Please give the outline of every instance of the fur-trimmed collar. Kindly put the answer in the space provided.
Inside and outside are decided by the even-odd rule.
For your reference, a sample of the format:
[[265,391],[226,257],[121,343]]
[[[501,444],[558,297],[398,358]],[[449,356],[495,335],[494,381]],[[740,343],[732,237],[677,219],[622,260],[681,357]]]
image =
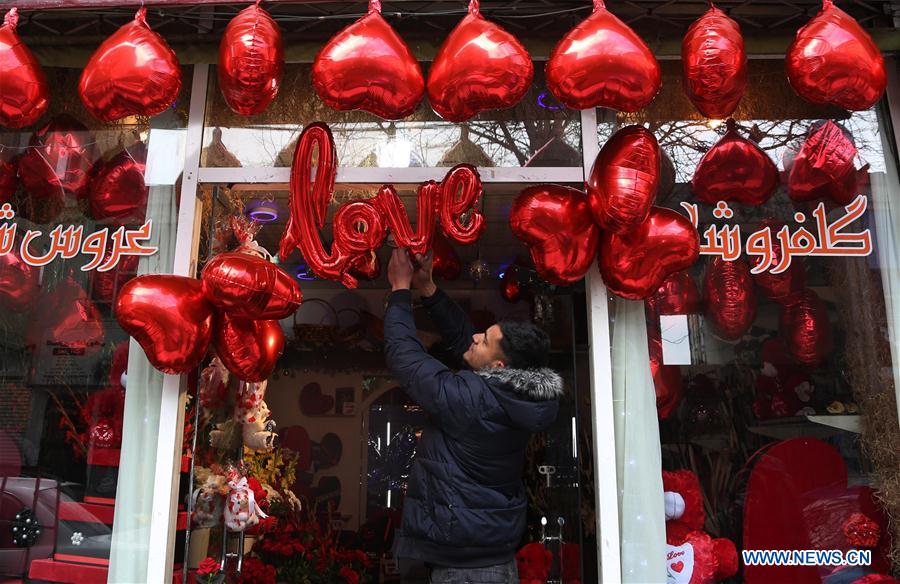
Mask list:
[[502,368],[484,368],[474,372],[488,381],[494,381],[531,401],[544,401],[561,398],[564,391],[564,385],[561,376],[550,368],[525,369]]

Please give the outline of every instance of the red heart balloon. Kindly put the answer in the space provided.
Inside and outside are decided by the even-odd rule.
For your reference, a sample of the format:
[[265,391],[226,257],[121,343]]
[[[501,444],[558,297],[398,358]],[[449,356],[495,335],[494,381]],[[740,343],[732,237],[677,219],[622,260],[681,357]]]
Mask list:
[[34,133],[31,138],[29,147],[19,161],[19,175],[26,192],[34,198],[61,200],[65,197],[83,198],[87,196],[91,175],[96,158],[95,139],[85,126],[67,114],[63,114],[54,118]]
[[659,419],[667,419],[681,402],[684,393],[680,367],[677,365],[663,365],[662,344],[660,335],[648,334],[650,367],[655,389],[657,410]]
[[511,107],[520,101],[530,87],[533,79],[533,65],[530,55],[515,37],[498,25],[484,19],[480,13],[478,0],[470,0],[469,12],[450,34],[441,46],[431,67],[427,85],[428,97],[435,112],[443,119],[453,122],[463,122],[484,111]]
[[31,266],[23,261],[17,246],[8,253],[0,255],[0,307],[15,312],[25,312],[31,304],[35,302],[40,291],[39,269]]
[[611,292],[624,298],[636,300],[646,298],[660,287],[670,274],[690,268],[699,256],[699,235],[690,220],[670,209],[653,207],[647,219],[635,231],[622,235],[606,231],[602,234],[599,253],[599,268],[604,281]]
[[702,308],[702,302],[699,290],[695,281],[687,271],[682,271],[671,275],[663,283],[646,301],[650,315],[656,320],[661,315],[682,315],[700,313]]
[[599,230],[593,222],[586,196],[580,191],[559,185],[545,184],[526,188],[516,198],[510,211],[510,226],[514,235],[528,247],[538,273],[542,279],[554,284],[567,286],[581,279],[589,268],[595,257],[599,239]]
[[33,124],[45,113],[49,105],[47,81],[43,71],[36,58],[19,37],[16,31],[18,20],[17,8],[13,7],[5,16],[3,26],[0,26],[0,77],[3,81],[3,89],[0,93],[0,125],[17,129]]
[[757,301],[748,263],[742,260],[726,261],[716,256],[708,266],[704,283],[704,290],[706,306],[706,319],[715,335],[727,341],[736,341],[749,331],[755,319],[757,307]]
[[91,57],[84,69],[79,84],[79,93],[86,108],[97,118],[103,121],[114,121],[129,116],[153,116],[169,108],[177,97],[181,87],[181,70],[176,55],[161,36],[150,29],[146,21],[146,8],[141,7],[137,12],[133,21],[121,27],[101,44]]
[[[122,256],[118,264],[114,269],[102,272],[94,271],[91,289],[93,296],[96,300],[107,303],[112,303],[117,295],[117,291],[121,290],[126,283],[136,276],[139,260],[139,256]],[[103,259],[104,264],[109,260],[112,254],[111,246],[106,252]]]
[[261,8],[258,2],[238,13],[229,23],[225,30],[220,44],[217,70],[220,88],[227,104],[233,111],[246,116],[254,115],[263,112],[277,94],[282,76],[284,63],[284,53],[280,30],[277,24],[266,11]]
[[816,367],[828,356],[833,346],[832,334],[826,305],[813,290],[805,290],[802,294],[796,295],[783,305],[780,320],[780,331],[790,355],[800,364],[811,367]]
[[381,0],[370,0],[368,14],[336,34],[316,56],[312,70],[312,80],[315,91],[328,106],[341,111],[360,109],[390,120],[397,120],[408,116],[416,110],[424,95],[425,83],[421,68],[407,45],[381,15]]
[[241,380],[250,383],[265,381],[275,368],[284,346],[284,334],[277,320],[248,320],[235,318],[225,313],[221,313],[215,323],[212,340],[217,355],[228,370]]
[[121,327],[139,342],[151,364],[157,369],[167,374],[180,374],[188,372],[198,366],[205,355],[212,335],[214,308],[206,299],[201,282],[195,279],[170,275],[146,275],[134,278],[121,289],[115,305],[115,316]]
[[144,181],[147,151],[146,146],[140,141],[113,156],[108,162],[101,165],[90,186],[89,199],[92,217],[115,227],[132,224],[142,224],[145,218],[149,190]]
[[443,279],[448,281],[455,280],[460,276],[461,270],[461,264],[459,256],[455,249],[447,239],[437,230],[432,241],[432,246],[433,256],[432,261],[433,273]]
[[547,85],[554,96],[567,106],[576,109],[587,109],[599,106],[625,112],[636,112],[651,103],[661,88],[661,75],[659,65],[650,49],[631,28],[607,10],[603,0],[594,0],[594,11],[590,16],[573,29],[556,45],[546,66]]
[[791,199],[795,201],[812,201],[826,197],[841,205],[848,205],[858,195],[857,184],[858,173],[854,161],[858,151],[851,138],[846,135],[838,125],[829,120],[817,128],[812,129],[807,139],[793,160],[788,177],[788,191]]
[[59,347],[85,355],[94,354],[102,348],[105,336],[100,312],[89,298],[83,287],[71,278],[67,278],[59,283],[55,288],[38,300],[29,320],[29,327],[26,333],[26,344],[41,349],[46,346]]
[[619,234],[629,233],[637,228],[647,217],[658,191],[661,159],[658,142],[650,131],[643,127],[634,125],[620,129],[603,146],[593,164],[587,184],[588,197],[594,218],[603,229]]
[[709,204],[715,204],[720,201],[734,201],[744,204],[757,206],[766,203],[775,191],[779,183],[778,169],[766,153],[753,142],[740,136],[733,119],[728,119],[726,134],[704,155],[697,168],[691,182],[691,189],[699,201]]
[[276,320],[288,317],[296,311],[302,300],[302,294],[298,284],[291,276],[274,264],[257,256],[239,251],[217,255],[207,263],[202,272],[203,289],[209,301],[235,318],[259,320]]
[[7,203],[12,203],[18,187],[18,169],[19,157],[15,155],[11,149],[0,146],[0,205]]
[[887,82],[883,56],[872,39],[853,18],[835,6],[831,0],[823,0],[823,8],[813,19],[799,30],[786,55],[786,66],[789,82],[798,95],[810,102],[820,104],[833,104],[849,110],[865,110],[874,105],[884,93]]
[[[764,296],[780,304],[787,302],[792,297],[806,288],[806,270],[801,257],[794,257],[788,270],[778,274],[772,274],[771,269],[757,274],[753,274],[754,283],[762,290]],[[771,266],[777,266],[782,261],[782,250],[781,241],[774,235],[785,225],[780,221],[769,218],[760,223],[760,228],[769,228],[772,234],[771,242],[774,261]],[[754,256],[751,260],[751,267],[758,265],[763,259],[759,256]]]
[[688,97],[699,111],[706,117],[718,119],[726,118],[734,112],[745,91],[747,82],[747,59],[739,24],[713,5],[690,26],[682,42],[683,86]]

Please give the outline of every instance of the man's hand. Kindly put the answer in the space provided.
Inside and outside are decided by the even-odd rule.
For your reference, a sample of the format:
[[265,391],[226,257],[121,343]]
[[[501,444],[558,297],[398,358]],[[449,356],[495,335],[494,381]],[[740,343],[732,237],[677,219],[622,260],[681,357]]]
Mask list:
[[431,296],[436,292],[437,288],[433,280],[433,251],[429,251],[425,254],[416,254],[415,259],[418,266],[413,275],[413,285],[419,290],[422,295],[427,297]]
[[404,290],[410,289],[414,271],[412,264],[409,258],[407,250],[403,248],[395,248],[392,253],[388,268],[388,279],[393,291]]

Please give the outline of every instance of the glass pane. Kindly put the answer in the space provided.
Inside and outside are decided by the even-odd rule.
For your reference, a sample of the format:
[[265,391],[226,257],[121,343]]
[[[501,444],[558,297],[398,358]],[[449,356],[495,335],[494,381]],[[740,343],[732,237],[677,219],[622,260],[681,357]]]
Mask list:
[[[756,143],[777,167],[781,184],[761,206],[730,201],[731,216],[697,199],[696,172],[703,155],[727,132],[724,120],[702,120],[681,92],[678,62],[664,62],[664,91],[648,110],[635,115],[601,118],[600,145],[618,128],[629,123],[645,124],[654,132],[675,169],[661,187],[656,203],[687,215],[686,202],[698,208],[701,260],[663,286],[644,304],[614,299],[615,335],[649,347],[630,363],[647,374],[627,377],[614,353],[614,380],[631,399],[653,384],[657,405],[638,412],[625,406],[622,428],[659,439],[659,445],[623,440],[617,444],[619,458],[625,461],[623,482],[653,470],[653,456],[639,456],[661,446],[662,488],[683,498],[684,514],[668,520],[665,568],[671,576],[700,544],[684,545],[686,532],[697,529],[735,543],[738,553],[756,550],[863,550],[863,565],[763,566],[729,554],[741,566],[726,582],[830,581],[842,567],[841,579],[888,573],[890,545],[887,516],[898,504],[881,496],[896,470],[897,434],[894,283],[897,244],[892,197],[898,186],[890,123],[882,107],[853,113],[807,104],[793,94],[777,61],[750,60],[748,91],[735,115],[739,135]],[[871,254],[857,253],[830,235],[829,227],[847,216],[842,233],[867,234],[874,248]],[[740,227],[737,259],[721,257],[729,251],[705,238],[709,227]],[[778,261],[790,256],[783,273],[775,263],[755,275],[749,272],[763,256],[753,242],[763,241],[766,226],[776,239],[766,246]],[[639,572],[642,560],[623,534],[623,569],[626,575]],[[622,517],[623,533],[636,534],[647,517],[625,511]],[[793,236],[803,228],[814,240],[812,248]],[[843,158],[815,157],[822,152],[850,152]],[[667,494],[667,512],[676,508],[678,497]],[[647,500],[658,501],[659,491],[646,493]],[[738,184],[722,194],[737,197]],[[815,172],[831,173],[828,181],[816,177]]]
[[[134,275],[171,270],[177,212],[176,180],[180,174],[189,95],[185,89],[172,108],[151,119],[128,118],[112,125],[98,122],[85,111],[76,92],[81,69],[45,68],[50,88],[50,111],[31,128],[0,133],[2,172],[0,203],[9,212],[0,226],[5,232],[0,258],[0,381],[0,494],[0,580],[30,578],[42,581],[105,581],[110,562],[111,540],[128,541],[129,580],[142,581],[139,570],[147,568],[147,517],[155,467],[155,445],[161,376],[151,371],[140,349],[129,350],[129,338],[114,318],[113,307],[120,290]],[[126,231],[138,235],[139,255],[121,255]],[[191,70],[184,70],[185,87],[190,88]]]
[[531,89],[519,104],[508,110],[487,112],[464,124],[444,122],[431,110],[426,98],[415,113],[399,121],[389,122],[364,112],[340,112],[327,107],[311,89],[311,64],[288,64],[278,96],[263,113],[252,117],[244,117],[234,113],[226,105],[217,84],[217,76],[211,72],[201,167],[233,167],[290,166],[293,150],[303,125],[316,121],[328,122],[334,134],[340,165],[348,167],[417,167],[430,166],[451,167],[463,161],[478,166],[502,167],[581,166],[580,117],[576,111],[563,108],[552,98],[545,86],[542,63],[535,67],[535,80]]
[[[278,444],[272,453],[241,450],[239,432],[234,429],[228,399],[200,407],[193,488],[200,489],[191,534],[190,557],[198,561],[207,555],[219,562],[225,549],[242,550],[242,570],[276,569],[279,579],[296,581],[313,568],[307,566],[318,543],[291,557],[277,551],[296,536],[295,528],[318,542],[326,537],[319,531],[330,525],[344,548],[364,551],[369,563],[368,572],[373,581],[398,582],[425,582],[424,564],[396,560],[390,552],[401,521],[412,461],[423,432],[436,431],[427,414],[394,379],[384,360],[383,313],[389,286],[383,269],[374,280],[362,280],[358,289],[349,290],[334,282],[316,279],[296,253],[279,266],[300,280],[305,300],[293,317],[280,322],[286,338],[285,350],[267,384],[265,400],[277,427]],[[550,550],[549,578],[578,579],[584,559],[586,581],[595,581],[596,565],[592,493],[580,497],[586,476],[590,481],[590,413],[584,285],[565,290],[540,284],[526,250],[513,236],[508,227],[509,208],[521,185],[485,185],[482,210],[489,225],[477,245],[450,247],[444,258],[457,267],[454,279],[437,279],[440,286],[461,306],[481,331],[503,318],[534,319],[549,332],[552,342],[551,366],[564,377],[565,393],[556,422],[545,432],[533,435],[525,455],[523,477],[527,499],[527,526],[519,546],[531,543]],[[204,231],[210,234],[200,250],[202,262],[214,256],[213,246],[225,239],[214,234],[239,214],[273,209],[277,219],[263,226],[255,239],[265,248],[275,252],[286,223],[287,191],[241,184],[205,186],[212,213],[205,217]],[[223,529],[219,515],[205,513],[218,479],[230,465],[240,465],[241,456],[247,474],[263,483],[272,524],[247,531],[242,547],[237,534]],[[437,326],[418,303],[414,311],[419,336],[434,356],[447,358]],[[368,185],[338,185],[323,233],[328,240],[334,210],[343,202],[372,195]],[[395,185],[410,215],[415,212],[415,185]],[[297,497],[302,503],[302,513],[289,513],[283,502]],[[515,282],[521,293],[504,298],[501,286]],[[382,267],[386,267],[391,251],[387,245],[377,253]],[[200,404],[204,404],[207,387],[201,375]],[[237,568],[236,558],[228,561],[228,572]]]

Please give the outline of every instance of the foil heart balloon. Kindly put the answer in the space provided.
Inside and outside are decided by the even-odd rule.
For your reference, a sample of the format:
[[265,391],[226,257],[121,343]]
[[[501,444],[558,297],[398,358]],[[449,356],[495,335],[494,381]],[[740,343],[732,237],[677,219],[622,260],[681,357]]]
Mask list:
[[29,146],[19,163],[19,175],[26,192],[33,197],[40,199],[56,199],[61,200],[65,197],[83,198],[87,196],[92,170],[97,156],[94,145],[95,139],[85,126],[67,114],[61,114],[43,126],[32,135]]
[[780,333],[783,338],[789,353],[798,363],[811,367],[817,366],[828,356],[833,346],[832,334],[826,304],[811,290],[807,290],[783,304],[780,320]]
[[0,126],[18,129],[35,123],[46,111],[49,106],[47,81],[40,65],[30,50],[22,42],[16,31],[19,18],[17,8],[13,7],[5,14],[4,23],[0,28],[0,77],[3,81],[0,96]]
[[91,57],[84,69],[79,84],[79,93],[86,108],[101,121],[114,121],[129,116],[153,116],[169,108],[177,97],[181,87],[181,71],[176,55],[161,36],[150,29],[146,21],[146,8],[141,7],[137,12],[133,21],[121,27],[101,44]]
[[25,263],[21,257],[17,247],[5,254],[0,255],[0,305],[3,309],[15,312],[25,312],[31,304],[35,302],[40,291],[40,270]]
[[738,132],[734,120],[729,118],[725,135],[704,155],[697,168],[691,182],[691,189],[699,201],[713,205],[720,201],[735,201],[743,204],[757,206],[766,203],[775,191],[779,183],[778,169],[766,153],[751,141],[742,137]]
[[786,55],[786,67],[789,82],[798,95],[810,102],[820,104],[833,104],[849,110],[865,110],[874,105],[884,93],[887,81],[883,56],[872,39],[853,18],[835,6],[831,0],[823,0],[823,8],[813,19],[799,30]]
[[710,3],[710,8],[690,26],[683,40],[681,49],[683,73],[683,84],[685,92],[696,108],[707,118],[724,119],[734,112],[745,91],[747,82],[747,59],[739,24]]
[[594,218],[603,229],[618,234],[628,233],[636,229],[646,218],[654,202],[659,185],[660,165],[660,150],[656,139],[650,131],[641,126],[634,125],[620,129],[606,142],[595,160],[587,182],[588,197]]
[[19,157],[15,155],[12,149],[6,148],[0,145],[0,205],[13,202],[14,197],[18,186],[18,168]]
[[527,51],[515,37],[498,25],[484,19],[480,13],[478,0],[470,0],[468,13],[449,35],[439,50],[432,65],[427,84],[428,97],[435,112],[443,119],[453,122],[463,122],[484,111],[511,107],[522,99],[530,87],[533,79],[533,63]]
[[120,326],[140,344],[150,362],[156,369],[169,374],[179,374],[186,373],[197,367],[205,355],[212,336],[214,308],[206,299],[201,282],[195,279],[170,275],[144,275],[132,279],[121,289],[115,305],[114,314]]
[[342,111],[360,109],[390,120],[397,120],[408,116],[416,110],[424,95],[425,83],[421,68],[407,45],[381,15],[381,0],[370,0],[367,14],[335,35],[316,56],[312,70],[312,80],[315,91],[328,106]]
[[209,261],[202,271],[203,288],[208,300],[220,309],[237,318],[260,320],[276,320],[288,317],[296,311],[302,300],[301,290],[295,279],[274,264],[260,257],[239,251],[219,254]]
[[510,227],[514,235],[528,247],[538,273],[543,280],[554,284],[567,286],[583,278],[595,257],[600,233],[593,221],[586,197],[581,191],[559,185],[547,184],[533,186],[525,189],[516,198],[510,211]]
[[124,225],[143,223],[145,217],[149,190],[144,181],[147,152],[146,146],[140,141],[133,145],[125,148],[100,167],[90,184],[89,199],[91,214],[93,218],[116,227]]
[[461,264],[459,256],[456,250],[440,232],[436,232],[432,241],[433,261],[433,273],[445,280],[451,281],[457,279],[461,273]]
[[682,315],[700,313],[702,306],[702,302],[699,290],[692,276],[686,270],[671,275],[663,283],[646,301],[647,307],[651,315],[657,318],[662,315]]
[[636,112],[651,103],[661,88],[661,75],[659,65],[650,49],[632,29],[606,9],[604,0],[594,0],[594,11],[590,16],[572,30],[556,45],[546,66],[546,75],[548,87],[555,97],[570,108],[587,109],[600,106],[624,112]]
[[83,355],[95,354],[102,348],[105,336],[101,315],[95,304],[91,301],[83,287],[71,278],[65,278],[54,289],[37,300],[29,321],[29,327],[26,332],[26,343],[41,350],[45,347],[61,348]]
[[284,51],[279,27],[267,12],[260,7],[258,0],[255,4],[242,10],[230,21],[223,34],[220,44],[217,70],[220,89],[228,106],[235,112],[245,116],[262,113],[277,94],[284,67]]
[[736,341],[749,331],[755,319],[757,307],[757,302],[749,265],[744,260],[726,261],[717,256],[708,266],[704,283],[704,291],[706,306],[706,319],[715,335],[727,341]]
[[682,400],[684,392],[680,368],[678,365],[663,365],[662,339],[659,335],[648,334],[648,343],[650,367],[655,389],[657,410],[659,419],[667,419],[675,410]]
[[[766,219],[760,225],[761,229],[769,228],[771,236],[772,261],[769,268],[759,273],[752,274],[754,281],[765,297],[782,305],[798,293],[803,291],[806,286],[806,270],[801,257],[794,257],[789,268],[780,274],[774,274],[770,271],[781,262],[783,257],[781,241],[776,235],[785,224],[775,219]],[[764,261],[761,256],[754,256],[751,260],[751,267],[754,268]]]
[[598,261],[600,273],[610,291],[621,297],[634,300],[645,299],[658,289],[669,275],[689,268],[699,257],[699,235],[690,220],[670,209],[654,207],[644,222],[632,232],[622,235],[604,231],[601,238]]
[[854,160],[857,154],[857,149],[852,141],[838,125],[829,120],[822,125],[812,130],[792,162],[788,180],[788,191],[791,199],[800,202],[828,198],[839,205],[848,205],[857,195],[858,172]]
[[250,383],[265,381],[273,371],[284,348],[284,335],[278,320],[246,320],[236,318],[222,312],[216,320],[212,340],[217,355],[228,370],[241,380]]

